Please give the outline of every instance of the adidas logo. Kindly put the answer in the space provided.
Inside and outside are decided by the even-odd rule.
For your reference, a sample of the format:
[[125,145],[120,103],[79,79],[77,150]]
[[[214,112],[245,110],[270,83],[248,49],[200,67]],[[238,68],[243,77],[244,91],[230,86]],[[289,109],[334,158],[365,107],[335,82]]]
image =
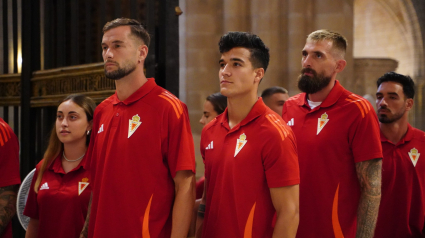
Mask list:
[[209,145],[205,148],[206,150],[211,149],[213,149],[213,141],[211,141]]
[[48,183],[47,182],[43,184],[40,188],[40,190],[49,189]]
[[103,126],[105,124],[102,124],[98,131],[98,133],[100,133],[104,131]]
[[288,126],[294,126],[294,118],[290,119],[287,123]]

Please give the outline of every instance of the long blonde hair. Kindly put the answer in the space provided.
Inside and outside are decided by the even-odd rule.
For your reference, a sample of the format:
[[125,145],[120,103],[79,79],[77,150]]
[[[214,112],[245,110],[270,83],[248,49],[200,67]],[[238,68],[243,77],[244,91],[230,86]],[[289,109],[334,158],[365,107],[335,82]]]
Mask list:
[[[38,193],[39,187],[44,173],[47,167],[49,167],[55,159],[63,149],[63,143],[59,139],[56,132],[56,121],[51,132],[48,146],[44,154],[44,159],[38,173],[37,179],[35,183],[34,188],[35,192]],[[96,105],[94,101],[89,97],[85,95],[81,94],[72,94],[63,99],[62,103],[69,100],[73,102],[82,108],[83,108],[86,114],[88,123],[92,121],[94,112]],[[90,132],[86,137],[86,146],[88,146],[90,139]]]

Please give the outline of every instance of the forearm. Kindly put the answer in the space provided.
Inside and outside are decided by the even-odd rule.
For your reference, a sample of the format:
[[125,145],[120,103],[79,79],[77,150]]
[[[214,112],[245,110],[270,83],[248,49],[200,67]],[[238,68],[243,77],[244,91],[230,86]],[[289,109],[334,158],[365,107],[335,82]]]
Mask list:
[[297,231],[299,223],[299,185],[292,185],[284,187],[276,188],[270,188],[271,196],[273,204],[276,210],[276,222],[275,227],[273,233],[273,238],[295,238]]
[[174,203],[173,207],[172,224],[171,238],[186,238],[188,233],[192,214],[192,210],[194,206],[195,198],[195,189],[194,185],[195,183],[194,176],[192,172],[190,172],[191,176],[183,175],[178,179],[177,178],[178,183],[175,183],[176,189],[176,194]]
[[298,210],[294,209],[292,211],[288,211],[279,215],[278,213],[277,216],[275,227],[273,233],[273,238],[294,238],[296,235],[299,223],[299,214]]
[[86,219],[82,230],[80,234],[80,238],[87,238],[88,236],[88,228],[90,216],[91,210],[92,199],[93,193],[91,193],[90,199],[89,203],[88,208]]
[[38,230],[39,220],[37,219],[30,218],[30,219],[27,230],[26,231],[25,238],[37,238],[38,236]]
[[4,232],[5,230],[14,215],[15,215],[16,211],[16,207],[17,191],[19,187],[19,185],[10,185],[12,186],[8,186],[0,188],[0,237]]
[[367,163],[365,162],[358,163],[357,168],[358,175],[361,186],[361,194],[358,207],[357,216],[357,229],[356,238],[372,238],[374,234],[379,208],[381,197],[381,181],[382,159],[376,159]]
[[201,238],[202,236],[203,225],[205,210],[205,200],[201,200],[201,202],[198,209],[196,221],[196,230],[195,237],[197,238]]

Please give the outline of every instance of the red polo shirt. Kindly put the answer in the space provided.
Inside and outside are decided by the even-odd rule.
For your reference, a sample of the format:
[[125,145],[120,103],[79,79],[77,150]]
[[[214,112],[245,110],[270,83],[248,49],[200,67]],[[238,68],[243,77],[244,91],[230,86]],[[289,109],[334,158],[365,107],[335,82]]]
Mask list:
[[203,129],[201,139],[201,151],[205,164],[205,177],[207,182],[206,201],[206,209],[203,227],[203,237],[256,237],[260,238],[271,237],[273,232],[272,221],[275,211],[270,194],[270,188],[294,185],[299,183],[299,170],[295,138],[290,128],[283,122],[282,118],[266,106],[260,97],[245,119],[233,128],[229,128],[227,109]]
[[150,79],[125,101],[120,101],[116,94],[103,101],[96,109],[94,116],[93,133],[89,150],[91,162],[90,167],[94,184],[92,205],[89,228],[89,237],[103,238],[108,237],[170,237],[171,232],[172,210],[175,192],[173,179],[177,171],[186,170],[195,171],[194,147],[186,105],[169,92],[156,85],[154,79]]
[[360,188],[355,167],[355,163],[382,157],[382,151],[379,136],[379,124],[372,106],[367,100],[346,90],[336,81],[335,85],[321,105],[311,110],[308,104],[305,93],[298,94],[286,101],[283,107],[283,118],[290,125],[296,136],[299,155],[301,181],[300,192],[300,223],[296,237],[343,237],[348,238],[355,237],[358,205],[360,194]]
[[[9,125],[0,117],[0,188],[9,186],[13,185],[17,185],[21,183],[19,171],[19,144],[18,139]],[[12,226],[10,221],[6,228],[0,236],[0,238],[12,238]]]
[[90,201],[91,188],[88,171],[86,169],[86,157],[82,159],[78,166],[67,173],[63,170],[61,159],[62,152],[45,171],[42,178],[39,188],[39,192],[35,194],[34,186],[43,160],[37,165],[29,192],[24,214],[29,217],[39,220],[38,237],[43,238],[74,238],[78,237],[83,227],[87,214],[89,199]]
[[381,141],[384,155],[383,160],[382,183],[382,193],[377,224],[374,237],[378,238],[397,237],[425,237],[423,231],[424,227],[425,209],[425,133],[408,125],[408,130],[405,136],[396,144],[392,144],[381,132]]

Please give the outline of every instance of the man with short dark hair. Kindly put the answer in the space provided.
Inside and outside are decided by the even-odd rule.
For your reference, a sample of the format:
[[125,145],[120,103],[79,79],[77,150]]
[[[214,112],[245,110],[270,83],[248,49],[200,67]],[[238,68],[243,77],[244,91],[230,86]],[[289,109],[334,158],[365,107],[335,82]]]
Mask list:
[[17,136],[14,133],[11,127],[0,117],[0,238],[12,238],[12,223],[11,221],[16,212],[16,201],[20,182],[21,183],[19,171],[19,144]]
[[380,122],[381,136],[381,141],[383,150],[382,181],[382,197],[375,234],[375,238],[400,237],[406,238],[411,237],[425,237],[424,229],[425,215],[425,162],[421,155],[425,150],[425,133],[418,129],[412,127],[408,122],[408,113],[413,108],[414,88],[414,81],[409,77],[393,72],[389,72],[380,77],[377,82],[376,105],[378,110],[377,114]]
[[[298,214],[299,174],[297,154],[294,135],[288,126],[284,123],[280,116],[266,106],[257,96],[258,86],[263,77],[269,62],[269,50],[258,36],[243,32],[230,32],[221,37],[219,44],[221,56],[219,64],[220,93],[227,97],[227,109],[204,127],[201,137],[201,152],[205,165],[205,185],[204,194],[199,208],[197,226],[197,237],[209,238],[234,237],[295,237],[298,225]],[[272,226],[272,218],[277,212],[277,220],[274,230]]]
[[104,238],[109,237],[187,237],[195,198],[194,179],[195,168],[194,147],[186,105],[169,92],[158,86],[153,78],[147,79],[144,74],[144,62],[148,53],[149,35],[137,20],[120,18],[105,24],[102,42],[102,52],[106,77],[115,80],[116,93],[102,102],[96,109],[93,122],[93,132],[88,151],[89,164],[92,184],[92,199],[85,226],[80,237]]
[[347,45],[346,39],[338,33],[327,30],[319,30],[310,34],[302,51],[302,69],[298,81],[298,87],[303,93],[290,98],[283,106],[283,119],[290,125],[296,136],[299,155],[301,180],[300,195],[300,222],[297,237],[301,238],[322,237],[333,237],[358,238],[373,237],[380,200],[381,188],[381,177],[382,151],[379,138],[379,126],[377,118],[372,106],[368,101],[344,89],[336,78],[346,65],[344,58]]
[[282,108],[285,102],[289,99],[289,95],[287,90],[284,88],[278,86],[274,86],[264,90],[261,95],[262,99],[267,106],[278,114],[282,116]]

